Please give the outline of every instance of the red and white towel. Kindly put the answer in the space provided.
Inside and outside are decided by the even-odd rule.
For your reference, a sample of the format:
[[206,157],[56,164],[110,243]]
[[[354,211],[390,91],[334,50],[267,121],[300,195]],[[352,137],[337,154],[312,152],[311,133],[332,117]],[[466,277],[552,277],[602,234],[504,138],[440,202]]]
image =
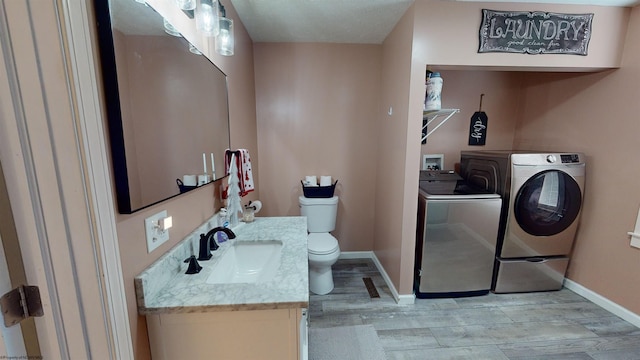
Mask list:
[[233,151],[228,148],[225,152],[225,173],[228,174],[229,172],[232,155],[235,154],[236,166],[238,170],[238,175],[240,192],[240,196],[244,196],[255,189],[253,180],[250,156],[248,150],[244,149],[240,149]]

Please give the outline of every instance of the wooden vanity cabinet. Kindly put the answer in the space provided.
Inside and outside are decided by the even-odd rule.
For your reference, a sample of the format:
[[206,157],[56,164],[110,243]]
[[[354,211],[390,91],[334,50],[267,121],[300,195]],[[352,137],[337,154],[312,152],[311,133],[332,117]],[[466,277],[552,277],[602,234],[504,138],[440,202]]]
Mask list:
[[293,308],[289,309],[202,312],[196,313],[174,313],[146,315],[152,358],[158,360],[193,359],[258,360],[304,360],[306,356],[306,309]]

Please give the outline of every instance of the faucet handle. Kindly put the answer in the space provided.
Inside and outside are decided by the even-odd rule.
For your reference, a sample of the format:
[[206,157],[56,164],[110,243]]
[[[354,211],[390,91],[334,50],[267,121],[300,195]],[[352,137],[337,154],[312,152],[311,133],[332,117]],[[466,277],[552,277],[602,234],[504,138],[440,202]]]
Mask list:
[[202,266],[200,266],[194,254],[188,258],[184,260],[184,263],[189,263],[189,266],[186,272],[186,274],[194,274],[198,273],[202,270]]

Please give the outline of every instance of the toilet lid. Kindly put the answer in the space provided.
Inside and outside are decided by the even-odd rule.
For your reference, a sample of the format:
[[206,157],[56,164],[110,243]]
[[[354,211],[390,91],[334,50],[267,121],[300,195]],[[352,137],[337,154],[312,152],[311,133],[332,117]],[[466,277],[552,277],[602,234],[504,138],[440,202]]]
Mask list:
[[319,255],[332,253],[338,249],[338,243],[337,239],[328,233],[310,233],[308,237],[308,252]]

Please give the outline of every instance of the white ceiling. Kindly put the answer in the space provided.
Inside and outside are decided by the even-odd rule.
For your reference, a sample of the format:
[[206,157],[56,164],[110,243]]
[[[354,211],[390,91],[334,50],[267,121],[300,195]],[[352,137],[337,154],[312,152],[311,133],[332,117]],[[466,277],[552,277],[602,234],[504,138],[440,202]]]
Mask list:
[[[415,1],[411,0],[231,0],[242,22],[254,42],[320,42],[381,44],[408,7]],[[617,6],[634,6],[639,0],[491,0],[495,2],[525,2]],[[480,0],[448,0],[452,1],[482,1]],[[223,4],[230,0],[222,0]]]
[[346,43],[381,43],[386,37],[414,0],[231,0],[241,20],[254,42],[323,42]]
[[[381,44],[414,0],[220,0],[223,5],[231,1],[248,32],[254,42],[320,42]],[[132,0],[110,0],[114,27],[128,34],[162,34],[162,19],[151,8]],[[492,2],[528,2],[585,5],[616,6],[633,6],[639,4],[639,0],[494,0]],[[480,0],[447,0],[451,1],[482,1]]]

